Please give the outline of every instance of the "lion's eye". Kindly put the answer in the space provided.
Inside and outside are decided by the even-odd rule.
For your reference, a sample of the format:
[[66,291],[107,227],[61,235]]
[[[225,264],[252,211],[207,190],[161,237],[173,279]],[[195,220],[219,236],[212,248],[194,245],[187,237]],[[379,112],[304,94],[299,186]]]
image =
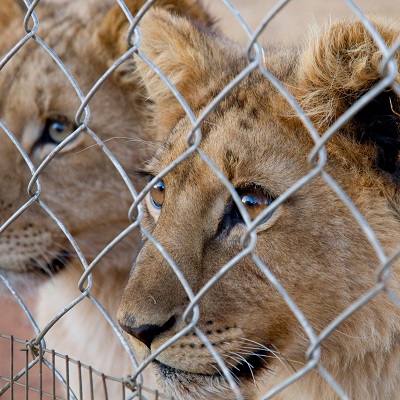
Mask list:
[[152,205],[157,209],[161,209],[164,201],[165,193],[165,185],[163,181],[159,181],[151,188],[150,193],[150,197]]
[[238,194],[239,193],[241,200],[247,211],[251,219],[254,220],[262,212],[266,209],[268,205],[272,203],[273,200],[272,197],[264,194],[248,191],[250,192],[240,192],[239,190]]
[[45,126],[42,133],[42,138],[41,138],[44,143],[52,143],[57,145],[65,139],[77,128],[75,124],[66,117],[64,116],[54,116],[46,120]]
[[[268,194],[263,188],[256,186],[248,188],[238,189],[237,188],[237,192],[240,197],[243,204],[252,220],[256,219],[268,206],[270,204],[274,201],[274,197]],[[233,227],[237,223],[244,223],[243,218],[236,204],[232,201],[231,205],[227,214],[223,221],[225,228]],[[272,213],[265,216],[261,222],[260,220],[260,225],[266,222],[271,217]]]

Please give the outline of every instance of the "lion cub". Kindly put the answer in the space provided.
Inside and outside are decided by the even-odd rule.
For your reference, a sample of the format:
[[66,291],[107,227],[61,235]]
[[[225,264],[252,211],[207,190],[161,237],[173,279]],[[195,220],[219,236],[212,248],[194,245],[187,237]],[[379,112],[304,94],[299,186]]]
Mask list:
[[[149,239],[141,249],[124,292],[118,315],[121,326],[130,334],[133,349],[145,358],[155,352],[193,320],[197,330],[192,330],[155,356],[153,363],[164,386],[178,399],[236,399],[227,378],[207,347],[213,345],[245,399],[253,399],[272,390],[305,367],[312,336],[321,333],[331,322],[376,285],[376,278],[381,262],[366,235],[348,208],[326,181],[329,175],[341,186],[372,228],[385,254],[389,256],[400,246],[399,177],[400,100],[390,84],[340,129],[325,145],[327,160],[320,153],[313,165],[324,162],[322,174],[318,171],[288,197],[281,197],[312,170],[308,158],[314,146],[311,134],[285,99],[258,66],[234,87],[203,120],[198,148],[168,173],[156,180],[145,200],[143,225],[173,259],[183,276],[178,279],[172,267]],[[380,293],[345,320],[322,341],[312,358],[318,361],[300,379],[280,391],[274,398],[304,400],[337,399],[339,395],[317,370],[321,365],[351,399],[398,399],[400,391],[400,310],[385,294]],[[379,68],[382,54],[361,22],[341,20],[330,25],[310,39],[308,46],[300,52],[265,50],[263,67],[279,79],[301,105],[321,135],[342,113],[382,79]],[[226,39],[195,28],[186,21],[160,10],[148,14],[142,24],[142,52],[158,66],[184,97],[198,118],[211,102],[249,63],[247,56]],[[154,102],[155,122],[162,134],[168,135],[164,145],[147,165],[143,173],[152,180],[188,149],[188,137],[193,125],[170,90],[146,63],[138,58],[140,74]],[[239,253],[243,255],[199,299],[199,314],[185,312],[192,298]],[[387,44],[392,45],[400,35],[400,27],[374,17],[373,23]],[[400,296],[399,262],[396,258],[386,288]],[[308,321],[301,323],[277,289],[277,279]],[[204,160],[208,157],[236,190],[236,199]],[[256,240],[246,239],[254,248],[243,254],[242,237],[250,226],[255,226]],[[183,289],[183,278],[191,289]],[[209,342],[201,340],[201,332]]]
[[[133,199],[132,191],[126,183],[130,178],[121,175],[93,135],[101,139],[129,176],[153,152],[157,139],[149,127],[149,111],[131,59],[108,77],[90,101],[89,130],[76,131],[79,125],[74,119],[82,101],[68,78],[38,42],[31,38],[0,70],[0,120],[8,129],[0,128],[0,227],[26,204],[31,204],[0,233],[0,274],[17,283],[20,294],[27,285],[38,300],[34,316],[42,329],[71,302],[82,295],[77,286],[85,263],[89,265],[109,243],[129,226],[128,212]],[[126,283],[134,255],[133,249],[139,248],[140,238],[137,232],[133,232],[106,254],[93,269],[91,287],[84,283],[86,297],[58,321],[44,336],[47,347],[89,365],[105,374],[122,377],[134,372],[134,365],[107,321],[93,302],[97,300],[111,316],[115,317],[123,287]],[[73,76],[83,93],[87,94],[107,70],[128,48],[125,37],[130,24],[116,1],[41,0],[35,9],[39,22],[36,35],[57,54]],[[2,0],[0,6],[0,59],[26,34],[23,28],[27,10],[22,1]],[[209,26],[214,22],[200,2],[193,0],[159,0],[156,6],[168,8],[169,12],[187,16]],[[55,148],[75,130],[76,134],[40,173],[40,194],[32,204],[27,189],[32,173]],[[79,393],[78,368],[71,362],[70,381],[75,394]],[[146,0],[124,0],[134,16]],[[94,398],[104,398],[104,383],[99,378],[95,383]],[[7,129],[12,133],[31,163],[27,163],[7,133]],[[121,384],[113,391],[109,381],[108,394],[110,399],[121,398]],[[91,397],[87,370],[83,370],[85,399]],[[75,240],[76,246],[64,234],[56,220],[61,222]],[[155,386],[146,369],[144,384],[147,388]],[[134,184],[138,191],[143,183],[135,179]],[[5,286],[0,278],[0,292],[5,292]],[[39,191],[39,186],[33,184],[32,193]]]

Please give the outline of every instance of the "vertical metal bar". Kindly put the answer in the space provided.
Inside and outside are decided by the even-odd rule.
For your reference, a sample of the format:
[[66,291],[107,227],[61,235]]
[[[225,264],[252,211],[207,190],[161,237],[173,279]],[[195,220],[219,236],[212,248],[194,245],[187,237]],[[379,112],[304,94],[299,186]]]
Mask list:
[[24,349],[23,351],[25,352],[25,399],[28,400],[29,398],[29,354],[28,349]]
[[41,343],[39,343],[39,400],[42,400],[43,396],[43,355]]
[[55,400],[56,400],[56,375],[55,356],[55,352],[53,349],[51,353],[52,372],[52,399]]
[[69,368],[69,357],[67,354],[65,358],[66,364],[66,388],[67,400],[70,400],[70,385]]
[[94,400],[94,395],[93,376],[92,368],[93,367],[89,366],[89,376],[90,392],[90,396],[91,400]]
[[82,379],[82,375],[81,362],[79,361],[77,362],[78,372],[78,378],[79,390],[80,400],[84,399],[83,398],[83,390]]
[[15,337],[11,336],[10,345],[10,354],[11,358],[10,363],[10,389],[11,399],[14,399],[14,338]]
[[106,378],[105,374],[102,374],[102,379],[104,392],[105,400],[108,400],[108,393],[107,389]]

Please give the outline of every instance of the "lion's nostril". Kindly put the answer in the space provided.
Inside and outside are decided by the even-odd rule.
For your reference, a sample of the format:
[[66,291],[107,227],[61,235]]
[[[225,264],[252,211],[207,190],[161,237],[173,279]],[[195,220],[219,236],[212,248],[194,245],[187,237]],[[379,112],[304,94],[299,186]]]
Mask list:
[[160,327],[156,325],[146,324],[133,329],[132,327],[122,324],[119,325],[129,334],[142,342],[148,347],[150,348],[152,342],[154,338],[158,333],[160,329]]
[[[153,324],[147,324],[141,325],[137,327],[126,325],[120,321],[120,327],[124,330],[129,334],[139,340],[143,343],[149,348],[151,347],[151,344],[156,336],[158,336],[167,331],[174,325],[176,320],[175,317],[171,317],[166,323],[161,326]],[[134,320],[134,318],[131,319]]]

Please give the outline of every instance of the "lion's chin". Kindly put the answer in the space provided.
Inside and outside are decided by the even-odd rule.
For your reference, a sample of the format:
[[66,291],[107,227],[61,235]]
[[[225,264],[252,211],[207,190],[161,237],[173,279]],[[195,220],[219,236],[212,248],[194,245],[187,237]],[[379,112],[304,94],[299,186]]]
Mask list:
[[[159,379],[159,384],[164,388],[167,393],[177,399],[182,400],[232,400],[237,399],[226,378],[221,374],[210,375],[194,373],[176,369],[155,360],[153,362]],[[253,383],[246,380],[237,381],[238,385],[241,390],[244,399],[252,398],[249,392],[254,393],[255,387]]]
[[0,295],[13,295],[14,291],[19,292],[26,293],[30,294],[32,290],[41,280],[41,274],[31,271],[16,271],[5,269],[0,268]]
[[222,399],[226,400],[235,399],[235,398],[226,379],[218,375],[205,375],[188,372],[176,369],[166,365],[158,361],[153,361],[158,376],[160,385],[164,388],[166,392],[175,398],[181,400],[200,400],[213,399],[217,400]]

